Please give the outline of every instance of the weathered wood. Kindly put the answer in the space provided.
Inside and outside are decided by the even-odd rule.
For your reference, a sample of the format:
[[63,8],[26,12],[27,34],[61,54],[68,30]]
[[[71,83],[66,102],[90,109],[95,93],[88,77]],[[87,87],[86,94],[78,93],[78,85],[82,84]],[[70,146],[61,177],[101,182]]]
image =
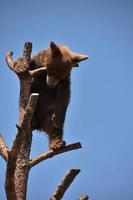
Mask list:
[[81,144],[79,141],[78,143],[74,143],[66,146],[60,149],[56,150],[50,150],[41,154],[38,156],[29,161],[29,166],[30,168],[38,164],[43,161],[53,157],[59,154],[74,150],[81,148]]
[[31,147],[32,137],[32,133],[30,125],[30,121],[36,105],[39,94],[32,94],[29,100],[29,102],[26,108],[25,113],[18,129],[18,132],[15,139],[13,146],[11,150],[8,154],[9,159],[8,159],[6,175],[6,180],[5,185],[7,197],[8,200],[25,200],[26,198],[27,185],[29,170],[29,158]]
[[56,190],[55,193],[54,192],[50,198],[50,200],[61,200],[64,195],[66,191],[73,181],[78,174],[79,174],[80,170],[81,169],[73,169],[69,170],[69,171],[59,185],[58,185]]
[[9,150],[5,143],[4,139],[3,138],[1,134],[0,137],[0,154],[6,162],[8,159],[8,150]]
[[19,115],[19,121],[18,130],[13,146],[11,150],[8,154],[9,158],[7,164],[6,178],[5,185],[6,192],[7,198],[9,200],[26,200],[27,183],[29,170],[28,165],[30,151],[31,147],[32,137],[32,133],[31,129],[30,124],[31,117],[34,111],[36,103],[37,103],[37,96],[35,95],[31,95],[31,99],[30,96],[31,78],[30,74],[28,70],[30,69],[30,57],[32,48],[32,44],[28,42],[24,44],[23,56],[19,58],[15,61],[13,61],[12,56],[13,52],[8,52],[6,55],[6,60],[8,65],[18,76],[20,80],[20,94]]

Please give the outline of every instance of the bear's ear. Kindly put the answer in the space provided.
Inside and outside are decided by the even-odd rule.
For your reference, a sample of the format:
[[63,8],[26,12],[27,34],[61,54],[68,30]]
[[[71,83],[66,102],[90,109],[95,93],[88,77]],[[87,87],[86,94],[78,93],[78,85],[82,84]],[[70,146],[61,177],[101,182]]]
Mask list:
[[73,61],[76,63],[80,62],[89,58],[87,57],[89,56],[80,54],[75,54],[73,58]]
[[83,61],[84,60],[88,59],[88,56],[87,55],[77,54],[74,53],[73,56],[72,60],[73,62],[73,67],[79,67],[79,62]]
[[52,40],[50,43],[50,47],[52,52],[52,56],[55,57],[61,56],[62,54],[60,49],[58,45],[56,45]]

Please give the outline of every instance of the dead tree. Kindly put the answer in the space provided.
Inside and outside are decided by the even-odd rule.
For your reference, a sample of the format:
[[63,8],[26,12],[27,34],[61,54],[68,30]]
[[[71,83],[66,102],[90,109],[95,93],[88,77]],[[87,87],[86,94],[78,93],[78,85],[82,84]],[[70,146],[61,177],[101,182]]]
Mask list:
[[[63,153],[81,148],[80,142],[68,145],[60,149],[56,150],[50,150],[41,154],[38,156],[30,160],[29,157],[31,149],[32,141],[32,132],[30,124],[31,118],[35,109],[39,94],[35,93],[30,95],[30,91],[31,81],[32,77],[44,72],[46,69],[45,67],[38,69],[30,71],[30,59],[32,48],[32,43],[28,42],[24,44],[23,56],[14,61],[12,59],[13,52],[8,52],[6,55],[6,60],[8,65],[11,70],[16,73],[20,81],[20,85],[19,116],[18,124],[16,125],[17,129],[16,137],[15,138],[11,149],[8,148],[2,136],[0,136],[0,154],[6,162],[7,166],[6,170],[5,187],[6,195],[8,200],[26,200],[27,184],[29,173],[32,167],[47,159],[57,155]],[[57,188],[50,198],[50,200],[61,200],[65,192],[72,182],[76,176],[80,171],[79,169],[71,169]],[[80,196],[79,200],[84,200],[88,199],[88,196]]]

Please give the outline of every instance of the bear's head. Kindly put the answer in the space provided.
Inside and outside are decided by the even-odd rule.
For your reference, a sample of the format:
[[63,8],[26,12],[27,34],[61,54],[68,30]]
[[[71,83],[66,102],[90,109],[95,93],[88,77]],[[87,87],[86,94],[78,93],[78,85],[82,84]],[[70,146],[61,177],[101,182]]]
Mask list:
[[48,86],[52,88],[53,88],[61,81],[59,80],[65,79],[65,78],[70,76],[71,71],[73,67],[77,67],[79,63],[80,62],[87,59],[88,57],[88,56],[75,53],[70,50],[70,49],[63,45],[59,46],[52,41],[50,43],[50,53],[47,65],[47,74],[46,81]]

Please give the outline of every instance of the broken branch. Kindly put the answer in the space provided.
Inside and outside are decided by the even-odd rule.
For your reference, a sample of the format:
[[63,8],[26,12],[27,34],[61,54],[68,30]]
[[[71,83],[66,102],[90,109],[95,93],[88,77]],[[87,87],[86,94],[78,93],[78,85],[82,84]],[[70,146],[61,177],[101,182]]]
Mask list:
[[38,93],[32,93],[29,99],[28,105],[27,105],[24,116],[22,120],[21,122],[20,120],[20,125],[19,125],[21,129],[26,128],[26,124],[30,124],[30,121],[36,106],[36,105],[39,95]]
[[50,150],[44,153],[43,153],[29,161],[29,166],[30,168],[49,158],[51,158],[59,154],[64,153],[69,151],[74,150],[81,148],[81,144],[79,141],[78,143],[74,143],[66,146],[60,149],[56,150]]
[[14,71],[13,66],[13,61],[12,57],[13,53],[14,52],[10,51],[6,53],[6,61],[10,69]]
[[6,162],[7,160],[8,162],[8,147],[7,147],[3,138],[1,134],[0,137],[0,154]]
[[80,171],[80,169],[71,169],[66,175],[65,177],[58,186],[55,192],[55,194],[54,192],[50,198],[50,200],[61,200],[66,191],[69,187],[71,183],[72,183],[74,179],[78,174]]
[[32,133],[30,125],[30,121],[36,105],[38,98],[39,94],[33,93],[30,97],[29,101],[27,106],[23,117],[19,125],[17,125],[18,131],[12,148],[10,152],[9,153],[9,157],[7,165],[6,180],[5,185],[7,197],[7,199],[12,199],[16,200],[19,199],[23,200],[27,198],[26,197],[27,183],[29,170],[28,165],[30,151],[32,138]]
[[33,77],[34,77],[44,72],[46,72],[47,68],[45,67],[44,67],[37,69],[33,70],[29,70],[30,76]]
[[15,139],[12,149],[12,152],[15,157],[17,156],[17,152],[19,152],[19,148],[20,148],[22,141],[23,143],[23,138],[27,136],[25,134],[27,133],[28,134],[30,130],[31,132],[30,121],[32,116],[37,102],[39,95],[40,94],[34,93],[32,94],[31,95],[29,101],[29,102],[26,108],[25,113],[20,123],[20,125],[17,125],[18,131],[18,132]]
[[30,57],[32,49],[32,43],[30,42],[25,42],[23,53],[23,57],[26,59],[30,59]]

